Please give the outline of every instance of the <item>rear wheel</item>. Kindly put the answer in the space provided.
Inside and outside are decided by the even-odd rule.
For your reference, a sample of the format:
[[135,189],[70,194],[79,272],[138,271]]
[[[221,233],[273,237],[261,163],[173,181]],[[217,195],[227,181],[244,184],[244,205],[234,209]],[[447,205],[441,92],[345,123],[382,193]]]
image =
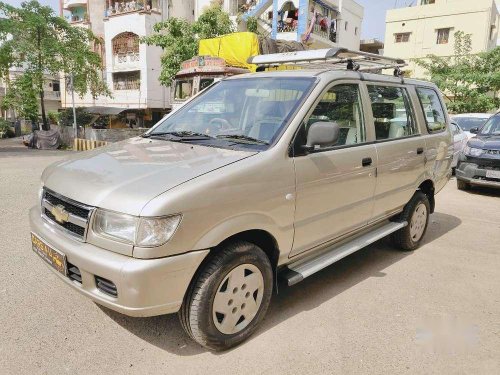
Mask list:
[[468,183],[462,180],[457,179],[457,188],[460,190],[469,190],[471,189],[471,185]]
[[426,232],[430,210],[430,205],[427,195],[420,191],[417,191],[408,203],[400,217],[400,221],[406,221],[408,225],[395,232],[391,236],[391,240],[397,248],[408,251],[416,249],[419,245]]
[[192,284],[179,313],[182,326],[189,336],[206,348],[213,350],[226,350],[240,343],[249,337],[255,330],[265,315],[270,302],[273,286],[273,276],[272,267],[269,259],[262,249],[253,244],[241,241],[233,243],[214,255],[204,266]]

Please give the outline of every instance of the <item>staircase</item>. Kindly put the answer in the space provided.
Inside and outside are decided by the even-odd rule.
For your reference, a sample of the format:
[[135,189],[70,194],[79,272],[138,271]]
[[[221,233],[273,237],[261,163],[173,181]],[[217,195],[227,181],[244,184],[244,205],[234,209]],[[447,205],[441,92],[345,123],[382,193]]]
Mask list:
[[255,17],[260,18],[261,15],[268,10],[269,7],[272,7],[273,1],[274,0],[257,0],[255,5],[250,8],[247,12],[243,14],[241,18],[245,21],[250,17]]

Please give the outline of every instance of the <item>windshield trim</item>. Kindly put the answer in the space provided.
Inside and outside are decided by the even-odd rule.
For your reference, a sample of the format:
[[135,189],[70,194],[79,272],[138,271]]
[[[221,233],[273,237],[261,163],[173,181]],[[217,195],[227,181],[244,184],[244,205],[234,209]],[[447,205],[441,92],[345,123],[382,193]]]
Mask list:
[[[293,109],[283,120],[283,124],[279,132],[278,131],[268,145],[263,144],[239,143],[237,144],[246,150],[250,149],[254,151],[265,151],[275,146],[279,141],[284,133],[288,128],[305,102],[310,96],[320,80],[320,78],[316,76],[302,76],[298,77],[282,77],[291,80],[303,80],[310,81],[310,85],[308,89],[304,91],[302,98],[298,101]],[[228,81],[228,78],[232,80],[247,79],[269,79],[282,78],[277,76],[261,77],[253,77],[246,75],[244,77],[238,78],[228,77],[213,83],[208,87],[190,98],[183,103],[181,107],[171,112],[145,133],[145,135],[152,135],[150,134],[165,121],[185,106],[189,104],[196,105],[200,98],[222,82]],[[227,148],[227,145],[221,144],[220,148]],[[197,145],[203,145],[203,143],[197,143]],[[218,146],[210,145],[212,147],[216,147]]]

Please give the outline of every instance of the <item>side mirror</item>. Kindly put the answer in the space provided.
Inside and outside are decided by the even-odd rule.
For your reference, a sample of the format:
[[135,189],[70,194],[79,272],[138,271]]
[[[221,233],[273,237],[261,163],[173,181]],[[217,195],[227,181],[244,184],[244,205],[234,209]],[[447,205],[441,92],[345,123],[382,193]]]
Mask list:
[[472,134],[477,134],[479,132],[479,128],[478,127],[474,127],[472,128],[468,131]]
[[307,137],[307,142],[304,148],[308,150],[313,150],[317,146],[321,146],[332,145],[338,142],[339,135],[340,129],[338,124],[335,122],[316,122],[311,124],[308,130]]

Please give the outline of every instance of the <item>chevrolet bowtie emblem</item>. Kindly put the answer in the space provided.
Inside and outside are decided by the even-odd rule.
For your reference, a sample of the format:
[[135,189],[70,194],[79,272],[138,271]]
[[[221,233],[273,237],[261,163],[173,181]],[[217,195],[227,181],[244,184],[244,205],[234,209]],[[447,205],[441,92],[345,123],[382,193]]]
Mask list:
[[63,224],[69,221],[69,214],[64,208],[64,206],[59,204],[60,205],[53,206],[50,211],[53,216],[58,223]]

